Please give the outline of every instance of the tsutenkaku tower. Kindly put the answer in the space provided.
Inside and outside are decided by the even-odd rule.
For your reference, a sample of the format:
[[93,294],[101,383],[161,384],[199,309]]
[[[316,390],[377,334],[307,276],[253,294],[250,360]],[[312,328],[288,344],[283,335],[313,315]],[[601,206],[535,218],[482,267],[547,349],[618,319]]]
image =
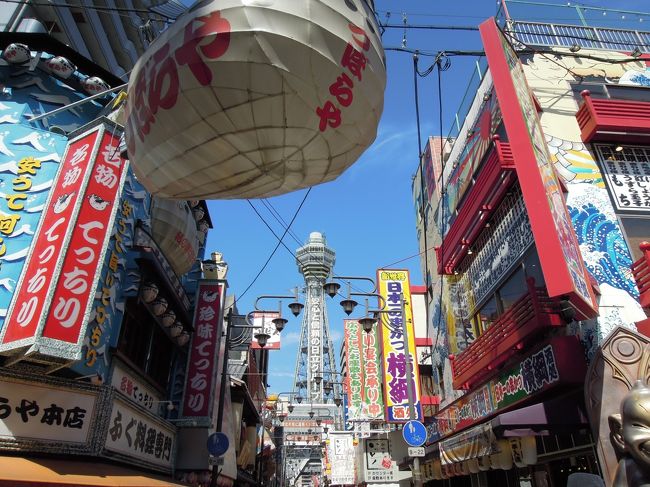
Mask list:
[[[326,246],[326,239],[320,232],[312,232],[306,245],[297,249],[296,256],[298,267],[305,280],[305,305],[301,328],[300,345],[296,362],[294,392],[312,403],[322,403],[331,402],[339,388],[333,384],[337,376],[332,344],[330,337],[328,318],[323,287],[335,263],[335,254],[334,250]],[[317,384],[316,376],[322,377],[321,381]]]

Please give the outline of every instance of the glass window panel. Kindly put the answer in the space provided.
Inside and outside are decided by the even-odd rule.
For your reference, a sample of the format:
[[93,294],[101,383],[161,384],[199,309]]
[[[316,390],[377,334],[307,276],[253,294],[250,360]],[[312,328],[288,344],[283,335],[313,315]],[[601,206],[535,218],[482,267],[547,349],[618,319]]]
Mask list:
[[498,318],[499,314],[497,303],[495,296],[492,296],[483,306],[479,311],[478,316],[479,321],[481,330],[483,332],[489,328],[494,321]]
[[526,283],[526,278],[524,272],[523,267],[519,266],[516,271],[512,274],[500,289],[498,294],[501,302],[502,310],[505,311],[507,310],[528,291]]
[[532,248],[527,254],[524,258],[524,270],[526,278],[533,278],[535,283],[535,287],[545,287],[545,282],[541,266],[537,252],[536,253],[536,248]]

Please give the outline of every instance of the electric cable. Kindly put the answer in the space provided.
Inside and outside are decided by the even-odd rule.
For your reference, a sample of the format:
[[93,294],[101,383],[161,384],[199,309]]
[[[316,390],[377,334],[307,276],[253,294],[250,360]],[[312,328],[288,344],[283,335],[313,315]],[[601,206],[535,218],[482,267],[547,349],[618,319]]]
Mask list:
[[279,239],[279,241],[269,256],[266,261],[257,274],[243,292],[237,297],[233,301],[230,307],[232,308],[250,289],[254,284],[268,265],[273,257],[280,246],[289,229],[297,217],[300,211],[311,191],[313,187],[309,187],[304,196],[300,204],[296,210],[287,228]]

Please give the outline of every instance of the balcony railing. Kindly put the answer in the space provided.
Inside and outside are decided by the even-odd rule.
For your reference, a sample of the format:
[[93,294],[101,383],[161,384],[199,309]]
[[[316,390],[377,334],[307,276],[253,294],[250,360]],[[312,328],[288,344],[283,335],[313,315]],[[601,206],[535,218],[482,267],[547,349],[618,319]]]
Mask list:
[[581,130],[581,138],[585,143],[611,139],[614,131],[616,142],[650,142],[650,102],[613,99],[600,99],[592,97],[588,90],[584,90],[581,94],[584,100],[575,116]]
[[650,312],[650,242],[642,242],[639,247],[644,255],[631,266],[632,272],[637,284],[640,294],[639,300],[642,307],[648,312]]
[[515,179],[513,155],[509,143],[500,141],[499,136],[493,136],[494,144],[486,156],[475,182],[467,191],[464,197],[458,213],[446,235],[442,246],[436,249],[439,274],[451,274],[473,244],[480,232],[485,226]]
[[560,316],[560,301],[549,298],[544,288],[535,287],[532,278],[528,283],[528,291],[506,311],[480,336],[465,350],[456,356],[452,362],[453,378],[453,385],[455,389],[468,389],[484,381],[491,375],[495,374],[500,366],[516,353],[531,343],[537,335],[550,327],[561,326],[565,323]]

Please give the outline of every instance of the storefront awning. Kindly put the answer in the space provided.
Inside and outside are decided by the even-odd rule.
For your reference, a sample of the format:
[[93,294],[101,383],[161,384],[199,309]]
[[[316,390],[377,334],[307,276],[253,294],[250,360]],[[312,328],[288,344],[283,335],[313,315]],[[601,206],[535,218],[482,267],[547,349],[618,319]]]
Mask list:
[[0,456],[0,486],[23,487],[44,485],[49,487],[60,486],[103,486],[126,487],[181,487],[185,485],[166,479],[162,476],[147,473],[110,464],[99,462],[93,459],[85,461],[73,461],[53,459],[45,459],[4,456]]
[[583,401],[581,391],[565,396],[538,403],[501,414],[491,420],[492,430],[499,436],[505,437],[537,435],[578,429],[590,426],[582,405]]

